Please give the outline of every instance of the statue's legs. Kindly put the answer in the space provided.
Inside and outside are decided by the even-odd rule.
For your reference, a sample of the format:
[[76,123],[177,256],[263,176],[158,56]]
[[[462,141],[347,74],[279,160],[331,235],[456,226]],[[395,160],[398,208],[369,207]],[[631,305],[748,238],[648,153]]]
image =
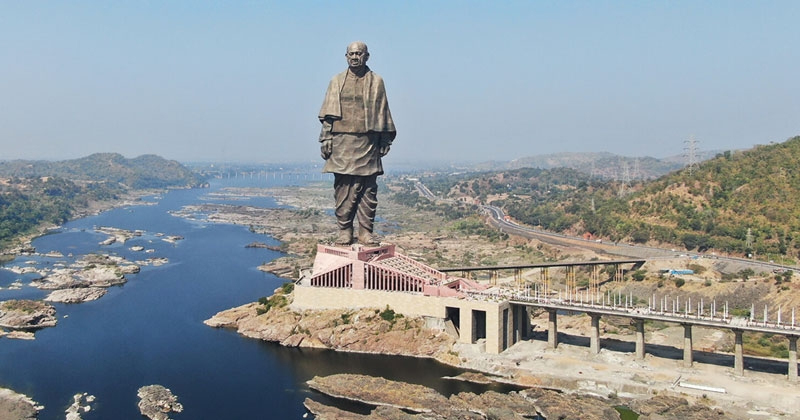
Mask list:
[[377,175],[367,176],[357,176],[341,174],[334,174],[335,213],[340,231],[336,241],[337,244],[349,245],[353,239],[353,221],[357,218],[359,225],[358,239],[360,243],[369,244],[377,243],[372,234],[377,205]]
[[359,225],[358,236],[357,236],[359,243],[367,245],[377,245],[379,241],[373,234],[374,220],[378,203],[377,198],[377,175],[365,177],[361,177],[360,196],[358,200],[357,214],[357,218]]
[[340,231],[336,241],[337,244],[348,245],[352,243],[353,235],[353,221],[356,202],[355,203],[356,195],[352,193],[354,189],[353,182],[353,176],[335,173],[334,179],[335,214]]

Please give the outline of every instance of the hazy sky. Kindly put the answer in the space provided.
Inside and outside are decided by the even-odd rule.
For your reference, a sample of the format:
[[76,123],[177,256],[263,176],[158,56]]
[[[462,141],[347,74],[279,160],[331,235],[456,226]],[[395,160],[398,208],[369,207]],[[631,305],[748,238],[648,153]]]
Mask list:
[[344,52],[350,41],[365,40],[371,52],[370,67],[384,78],[398,135],[387,161],[500,160],[556,152],[607,151],[623,155],[664,157],[683,153],[684,143],[693,134],[701,150],[735,149],[784,140],[800,133],[800,1],[396,1],[392,2],[356,1],[18,1],[4,0],[0,2],[0,160],[23,158],[70,159],[98,152],[117,152],[129,157],[152,153],[176,160],[274,162],[319,160],[317,115],[330,77],[346,68]]

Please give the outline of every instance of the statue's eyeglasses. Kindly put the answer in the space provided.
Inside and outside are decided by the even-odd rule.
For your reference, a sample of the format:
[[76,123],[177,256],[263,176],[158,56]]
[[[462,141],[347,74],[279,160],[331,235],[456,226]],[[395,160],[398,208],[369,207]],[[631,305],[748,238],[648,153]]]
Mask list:
[[360,56],[364,55],[364,52],[360,51],[352,51],[347,53],[348,56]]

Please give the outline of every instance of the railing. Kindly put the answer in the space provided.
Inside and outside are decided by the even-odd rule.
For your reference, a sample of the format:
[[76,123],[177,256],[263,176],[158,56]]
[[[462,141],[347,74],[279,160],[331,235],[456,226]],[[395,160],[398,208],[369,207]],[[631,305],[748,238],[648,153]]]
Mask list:
[[613,299],[604,294],[602,299],[586,299],[581,295],[573,294],[568,296],[558,293],[555,298],[550,294],[543,294],[535,291],[532,295],[529,288],[522,291],[515,291],[499,289],[494,289],[489,291],[464,291],[467,295],[474,299],[494,301],[496,302],[509,301],[563,310],[574,310],[578,312],[599,312],[611,315],[646,318],[670,322],[683,323],[689,321],[710,326],[719,326],[734,329],[743,329],[784,334],[788,332],[800,334],[800,326],[796,321],[794,308],[791,312],[791,318],[789,322],[783,322],[779,308],[777,320],[770,320],[766,313],[761,321],[754,320],[751,310],[751,318],[732,317],[728,310],[727,301],[720,313],[714,301],[707,311],[702,301],[698,304],[697,311],[689,310],[692,306],[688,299],[682,311],[678,309],[680,305],[673,305],[672,311],[666,309],[666,299],[660,310],[656,309],[652,300],[647,306],[638,306],[631,304],[631,300],[618,298]]
[[371,265],[365,265],[365,289],[374,290],[411,292],[423,292],[425,283],[424,279],[387,267]]

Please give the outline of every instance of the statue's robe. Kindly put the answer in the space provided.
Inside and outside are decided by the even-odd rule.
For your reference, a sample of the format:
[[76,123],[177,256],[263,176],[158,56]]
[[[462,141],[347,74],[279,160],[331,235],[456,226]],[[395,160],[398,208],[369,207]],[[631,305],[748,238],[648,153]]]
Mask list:
[[[344,124],[341,132],[337,127],[337,121],[341,121],[343,117],[341,94],[350,69],[334,76],[330,82],[318,117],[323,126],[319,141],[332,140],[332,153],[324,165],[323,172],[360,176],[367,176],[384,174],[379,150],[382,145],[390,145],[396,136],[396,130],[387,101],[383,79],[368,68],[365,74],[360,79],[358,84],[361,88],[360,96],[363,101],[363,125],[359,119],[359,127],[354,128],[351,124]],[[351,73],[349,77],[356,77]]]

